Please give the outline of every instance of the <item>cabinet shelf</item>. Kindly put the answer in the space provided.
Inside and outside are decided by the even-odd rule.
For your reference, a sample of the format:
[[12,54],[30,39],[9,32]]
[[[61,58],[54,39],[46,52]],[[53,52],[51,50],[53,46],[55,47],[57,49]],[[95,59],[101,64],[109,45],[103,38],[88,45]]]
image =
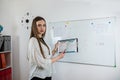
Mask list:
[[10,51],[0,51],[0,53],[8,53],[12,51]]
[[0,69],[0,71],[10,68],[12,67],[10,66],[8,66],[5,68]]
[[7,35],[3,35],[5,36],[0,36],[0,80],[12,80],[12,60],[11,47],[11,36]]

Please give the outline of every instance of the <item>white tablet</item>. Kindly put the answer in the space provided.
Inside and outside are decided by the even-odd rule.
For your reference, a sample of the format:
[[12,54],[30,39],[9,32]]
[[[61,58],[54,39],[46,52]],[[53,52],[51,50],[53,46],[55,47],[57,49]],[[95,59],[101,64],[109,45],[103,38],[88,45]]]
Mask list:
[[58,45],[59,43],[58,50],[59,53],[63,52],[68,53],[73,53],[78,52],[78,38],[72,38],[70,39],[58,40]]

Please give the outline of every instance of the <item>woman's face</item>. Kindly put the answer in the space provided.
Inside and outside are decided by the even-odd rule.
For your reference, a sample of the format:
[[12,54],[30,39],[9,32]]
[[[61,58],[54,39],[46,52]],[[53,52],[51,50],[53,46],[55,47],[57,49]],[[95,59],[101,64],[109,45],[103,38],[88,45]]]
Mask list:
[[46,22],[44,20],[40,20],[36,22],[38,34],[42,35],[43,34],[45,33],[46,29]]

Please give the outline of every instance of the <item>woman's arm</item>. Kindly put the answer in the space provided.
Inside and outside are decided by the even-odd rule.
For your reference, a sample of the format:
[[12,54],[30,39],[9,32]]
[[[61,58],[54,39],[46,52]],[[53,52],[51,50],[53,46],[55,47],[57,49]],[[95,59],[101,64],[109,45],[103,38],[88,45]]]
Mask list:
[[63,52],[58,55],[58,56],[51,59],[52,63],[53,63],[64,57],[65,53],[64,55],[64,52]]
[[57,52],[58,48],[58,41],[55,45],[54,49],[52,51],[52,55],[53,55]]
[[54,55],[57,51],[57,49],[55,47],[52,51],[52,55]]
[[[65,53],[64,55],[65,52],[61,52],[61,54],[60,52],[58,56],[51,59],[52,63],[53,63],[64,57]],[[58,48],[58,41],[55,45],[54,49],[52,51],[52,55],[53,55],[57,52]]]
[[53,58],[48,59],[44,59],[43,56],[42,56],[40,51],[39,50],[39,46],[36,39],[34,38],[30,40],[29,47],[29,51],[30,57],[29,55],[30,59],[30,62],[34,64],[35,64],[40,67],[45,68],[49,67],[51,64],[52,63],[53,63],[64,57],[64,52],[60,53],[59,54],[59,55]]
[[[38,66],[39,67],[43,68],[44,69],[49,67],[50,65],[51,67],[52,60],[51,59],[47,59],[43,58],[43,57],[40,51],[39,46],[39,45],[36,38],[31,38],[29,42],[29,54],[28,58],[29,56],[29,61],[30,63]],[[45,46],[46,50],[47,50],[47,49]]]

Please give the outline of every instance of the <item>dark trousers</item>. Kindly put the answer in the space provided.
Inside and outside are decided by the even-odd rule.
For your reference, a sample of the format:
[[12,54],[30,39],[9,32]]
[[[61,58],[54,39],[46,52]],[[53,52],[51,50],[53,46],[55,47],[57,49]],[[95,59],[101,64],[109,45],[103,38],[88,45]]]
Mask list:
[[51,77],[46,77],[45,79],[37,78],[39,77],[34,77],[30,80],[51,80]]

